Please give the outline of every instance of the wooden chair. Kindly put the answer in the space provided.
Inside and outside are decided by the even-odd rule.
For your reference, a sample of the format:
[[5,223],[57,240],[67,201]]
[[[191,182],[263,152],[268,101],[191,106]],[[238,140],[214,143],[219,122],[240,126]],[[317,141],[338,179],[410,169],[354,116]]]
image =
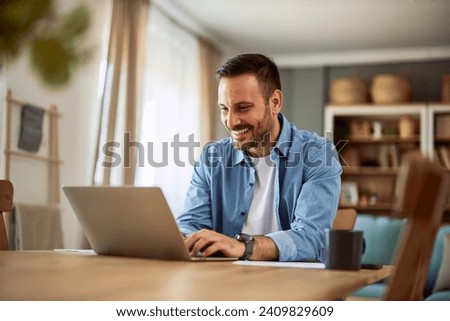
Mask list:
[[0,251],[8,250],[8,241],[7,237],[6,228],[3,212],[11,211],[13,207],[13,187],[12,183],[8,180],[0,180],[0,238]]
[[422,300],[426,280],[431,259],[433,247],[437,231],[441,222],[443,213],[447,199],[449,186],[449,175],[445,170],[429,161],[422,156],[414,155],[405,160],[399,170],[396,186],[396,192],[397,200],[393,216],[408,219],[403,231],[396,256],[395,269],[384,298],[386,300]]
[[333,221],[332,229],[337,230],[352,230],[354,227],[356,221],[357,213],[354,209],[339,209],[336,214],[334,222]]

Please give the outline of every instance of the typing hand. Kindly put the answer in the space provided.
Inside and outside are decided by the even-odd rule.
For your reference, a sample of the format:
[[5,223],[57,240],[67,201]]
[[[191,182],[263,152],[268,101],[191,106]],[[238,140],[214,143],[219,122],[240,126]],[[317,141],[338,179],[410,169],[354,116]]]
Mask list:
[[234,257],[238,258],[243,256],[245,249],[244,243],[238,241],[233,238],[224,235],[207,229],[203,229],[188,236],[185,240],[185,242],[190,252],[190,256],[196,256],[200,251],[202,256],[210,256],[219,252],[221,252],[224,256],[229,257]]

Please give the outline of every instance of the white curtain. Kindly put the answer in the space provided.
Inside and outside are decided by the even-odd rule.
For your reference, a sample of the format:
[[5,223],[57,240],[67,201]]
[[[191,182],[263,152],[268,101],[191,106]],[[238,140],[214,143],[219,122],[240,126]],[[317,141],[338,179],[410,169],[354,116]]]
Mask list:
[[[147,15],[149,8],[149,0],[113,0],[113,5],[108,55],[104,79],[101,84],[102,88],[102,95],[101,114],[95,159],[95,165],[93,179],[93,184],[114,185],[133,184],[135,175],[135,162],[136,152],[133,148],[125,155],[129,149],[125,147],[124,138],[126,132],[130,141],[136,141],[137,121],[140,110],[139,98],[141,94],[142,79],[143,75],[140,67],[143,63],[144,51],[148,47],[146,43],[145,31],[148,24]],[[122,155],[122,161],[114,165],[115,154]],[[116,146],[110,146],[113,142]],[[105,149],[109,144],[109,148]]]
[[[143,72],[142,106],[139,125],[140,131],[138,140],[145,150],[145,155],[139,155],[135,179],[135,185],[142,186],[160,186],[168,199],[169,205],[175,215],[181,211],[187,189],[191,178],[193,166],[193,159],[197,159],[201,151],[200,146],[194,148],[194,141],[199,145],[201,140],[200,67],[200,52],[198,39],[167,18],[157,9],[153,7],[150,11],[146,55],[146,60]],[[189,144],[189,135],[192,142]],[[174,142],[179,148],[174,147]],[[180,144],[176,144],[177,138]]]

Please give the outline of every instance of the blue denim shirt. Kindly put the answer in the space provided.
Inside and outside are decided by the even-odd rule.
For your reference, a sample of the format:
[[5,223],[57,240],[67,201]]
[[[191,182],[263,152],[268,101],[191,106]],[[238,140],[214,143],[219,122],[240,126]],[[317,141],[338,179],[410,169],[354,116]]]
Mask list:
[[[331,142],[311,132],[296,129],[283,115],[279,114],[281,130],[276,146],[271,150],[271,157],[276,165],[277,176],[274,199],[275,209],[282,230],[267,234],[274,242],[278,248],[280,261],[324,261],[324,231],[331,226],[336,212],[340,194],[340,177],[342,170],[336,151]],[[195,166],[192,180],[186,198],[183,211],[176,219],[181,232],[190,233],[205,228],[233,237],[241,231],[251,204],[255,183],[255,168],[246,153],[233,147],[231,137],[206,145]]]

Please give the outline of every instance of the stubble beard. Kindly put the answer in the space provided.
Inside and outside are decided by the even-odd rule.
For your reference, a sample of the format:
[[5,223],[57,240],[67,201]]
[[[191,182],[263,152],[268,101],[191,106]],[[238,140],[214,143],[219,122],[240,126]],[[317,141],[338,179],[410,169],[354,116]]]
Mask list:
[[[232,139],[233,146],[235,149],[250,152],[263,147],[270,146],[271,142],[271,133],[274,127],[274,120],[270,117],[269,110],[269,106],[266,106],[266,109],[264,117],[262,121],[258,123],[258,128],[260,129],[257,133],[253,132],[255,128],[254,126],[250,126],[249,125],[249,129],[252,133],[252,140],[241,143],[233,138]],[[242,126],[244,128],[248,127],[248,126]],[[240,128],[236,128],[239,130]]]

